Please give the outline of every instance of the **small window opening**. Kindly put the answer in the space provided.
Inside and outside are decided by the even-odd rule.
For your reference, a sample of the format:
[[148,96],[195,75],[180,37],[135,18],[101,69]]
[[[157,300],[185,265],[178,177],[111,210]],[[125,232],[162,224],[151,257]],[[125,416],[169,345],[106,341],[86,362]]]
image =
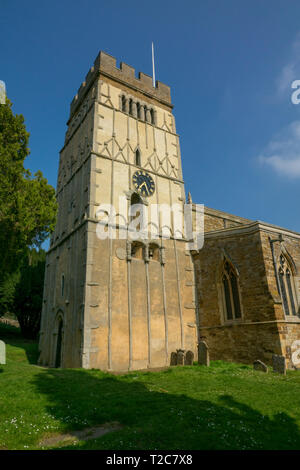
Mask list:
[[141,155],[139,149],[137,149],[135,153],[135,165],[137,166],[141,166]]
[[126,112],[126,99],[124,95],[122,97],[122,111],[125,112]]
[[153,124],[154,126],[155,122],[154,111],[151,107],[150,111],[151,119],[151,124]]
[[64,294],[65,280],[65,278],[64,273],[61,277],[61,295],[63,298]]
[[158,245],[154,244],[150,244],[149,247],[149,258],[150,260],[159,261],[159,249]]
[[144,257],[144,246],[141,242],[135,241],[137,242],[133,242],[131,248],[131,254],[132,258],[139,259],[143,259]]

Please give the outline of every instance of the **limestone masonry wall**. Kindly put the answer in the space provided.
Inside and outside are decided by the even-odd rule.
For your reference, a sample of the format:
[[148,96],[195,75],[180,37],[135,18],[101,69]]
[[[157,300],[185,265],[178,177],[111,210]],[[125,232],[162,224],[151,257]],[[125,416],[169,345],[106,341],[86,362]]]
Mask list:
[[[293,367],[292,356],[299,345],[294,342],[300,340],[299,292],[300,286],[299,270],[300,266],[300,235],[257,222],[234,228],[212,231],[206,234],[203,249],[193,255],[195,268],[199,314],[200,338],[205,339],[210,348],[212,359],[223,359],[244,362],[251,362],[258,359],[270,364],[273,354],[285,355],[289,367]],[[242,313],[241,318],[228,320],[225,313],[222,283],[222,268],[225,257],[237,271]],[[277,286],[275,264],[278,268],[282,252],[288,258],[293,271],[292,278],[297,315],[286,315],[284,309],[280,291]],[[274,240],[274,246],[275,266],[272,252],[270,240]],[[282,238],[278,237],[281,232]]]
[[[208,343],[211,358],[250,363],[258,359],[270,364],[273,354],[285,355],[289,367],[294,366],[296,350],[300,345],[300,234],[261,222],[256,222],[211,208],[204,207],[204,245],[201,250],[189,253],[182,232],[175,240],[175,224],[172,216],[166,221],[156,207],[178,205],[182,213],[186,199],[182,171],[180,146],[173,114],[169,87],[158,81],[153,88],[151,76],[141,73],[135,78],[135,70],[123,62],[118,69],[115,57],[100,52],[71,104],[64,144],[61,150],[57,183],[58,219],[47,256],[40,342],[40,365],[52,366],[96,368],[107,370],[131,370],[170,365],[171,353],[179,349],[191,350],[197,359],[197,343],[200,337]],[[148,230],[155,228],[159,238],[148,233],[148,240],[140,240],[142,256],[136,258],[127,228],[128,210],[123,214],[119,202],[124,200],[127,210],[139,191],[132,178],[137,171],[148,172],[154,183],[155,191],[140,199],[149,220]],[[100,239],[96,232],[100,217],[99,208],[102,204],[111,205],[116,209],[116,219],[108,224],[115,232],[115,238]],[[232,319],[226,310],[229,304],[224,273],[225,260],[230,269],[231,300],[233,311],[241,304],[241,312]],[[150,256],[149,243],[156,243],[156,258]],[[169,230],[169,239],[162,237],[163,228]],[[287,295],[279,282],[286,282]]]

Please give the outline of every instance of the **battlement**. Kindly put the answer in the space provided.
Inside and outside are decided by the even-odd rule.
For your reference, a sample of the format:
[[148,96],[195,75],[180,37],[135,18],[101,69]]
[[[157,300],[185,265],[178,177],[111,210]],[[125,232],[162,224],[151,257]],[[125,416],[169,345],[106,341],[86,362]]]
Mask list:
[[100,51],[91,68],[86,76],[84,81],[72,101],[70,107],[70,118],[73,116],[82,100],[89,88],[96,78],[101,74],[120,82],[144,94],[172,107],[170,92],[170,87],[157,80],[154,88],[152,82],[152,77],[141,72],[139,72],[137,79],[135,75],[135,69],[123,62],[120,63],[120,68],[117,67],[116,58],[102,51]]

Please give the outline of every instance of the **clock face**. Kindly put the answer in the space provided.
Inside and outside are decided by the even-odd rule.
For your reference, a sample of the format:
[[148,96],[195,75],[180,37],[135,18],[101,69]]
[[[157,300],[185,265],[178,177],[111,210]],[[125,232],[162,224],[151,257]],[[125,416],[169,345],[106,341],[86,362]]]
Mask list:
[[155,185],[153,180],[151,176],[146,172],[141,170],[137,170],[133,175],[133,184],[135,188],[142,196],[146,196],[147,197],[153,195],[153,194],[155,190]]

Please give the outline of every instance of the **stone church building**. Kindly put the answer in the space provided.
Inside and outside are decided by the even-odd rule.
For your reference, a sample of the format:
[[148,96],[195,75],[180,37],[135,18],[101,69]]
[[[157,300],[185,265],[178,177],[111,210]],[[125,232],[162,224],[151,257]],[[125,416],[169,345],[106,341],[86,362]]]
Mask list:
[[[167,227],[157,207],[179,205],[183,213],[186,197],[182,172],[179,138],[176,129],[169,87],[159,81],[153,86],[151,77],[140,72],[137,78],[132,67],[124,63],[117,67],[115,58],[101,51],[71,103],[64,145],[61,151],[57,184],[58,218],[47,255],[41,328],[39,364],[52,367],[96,368],[113,371],[131,370],[169,366],[172,352],[179,350],[192,351],[197,360],[197,343],[203,339],[208,345],[211,358],[249,363],[257,359],[270,363],[273,354],[285,355],[288,367],[296,366],[300,340],[300,234],[263,222],[250,220],[204,207],[204,246],[200,249],[188,250],[183,228],[179,233],[171,214]],[[149,228],[148,236],[134,239],[127,224],[136,218],[129,210],[140,204],[147,215],[157,213],[154,232]],[[108,212],[102,208],[116,207],[113,224]],[[99,237],[99,220],[103,231],[114,236]],[[120,211],[120,201],[125,201],[125,211]],[[169,231],[169,238],[162,235],[166,227]],[[189,198],[189,202],[195,212],[196,206]]]

